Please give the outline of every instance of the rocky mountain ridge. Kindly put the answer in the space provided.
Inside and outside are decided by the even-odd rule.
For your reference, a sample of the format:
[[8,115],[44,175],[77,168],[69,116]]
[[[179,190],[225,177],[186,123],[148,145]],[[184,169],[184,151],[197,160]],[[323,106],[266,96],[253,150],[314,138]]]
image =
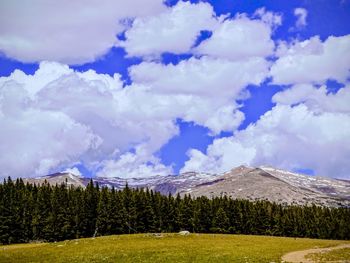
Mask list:
[[[195,197],[202,196],[212,197],[225,195],[230,197],[251,200],[267,200],[278,203],[285,204],[308,205],[312,204],[335,207],[340,206],[350,206],[350,181],[314,176],[309,176],[265,166],[257,167],[240,166],[222,174],[214,174],[190,172],[181,174],[177,176],[173,175],[163,176],[153,176],[142,178],[97,177],[92,179],[101,186],[112,187],[118,189],[122,189],[127,184],[133,188],[148,188],[166,194],[190,194]],[[67,183],[67,185],[71,185],[85,187],[91,179],[68,173],[58,173],[50,175],[24,180],[28,182],[40,184],[46,181],[51,184]]]

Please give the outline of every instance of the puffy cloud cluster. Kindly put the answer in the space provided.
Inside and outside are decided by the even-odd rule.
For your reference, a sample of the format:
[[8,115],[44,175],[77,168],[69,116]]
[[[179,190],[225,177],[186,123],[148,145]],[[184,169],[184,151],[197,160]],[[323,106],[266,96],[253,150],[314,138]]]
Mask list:
[[120,158],[116,160],[107,160],[103,162],[102,169],[96,174],[101,177],[102,177],[139,178],[158,175],[168,175],[173,173],[172,168],[166,166],[161,163],[159,159],[155,157],[144,149],[143,145],[139,145],[136,149],[135,153],[127,152],[120,156]]
[[139,108],[129,90],[123,88],[118,73],[113,77],[89,71],[83,73],[75,72],[63,64],[43,62],[37,72],[33,75],[27,75],[20,71],[15,71],[11,76],[0,78],[0,149],[2,157],[0,163],[2,167],[1,175],[24,176],[42,175],[60,167],[69,167],[81,161],[92,169],[97,169],[102,161],[119,157],[124,152],[131,149],[136,145],[143,145],[152,159],[152,153],[156,151],[172,137],[179,132],[172,119],[162,117],[155,112],[147,117],[144,113],[143,106]]
[[[27,75],[17,69],[8,77],[0,77],[0,116],[1,128],[0,135],[1,153],[6,153],[6,158],[0,158],[3,169],[2,176],[30,176],[45,174],[58,169],[72,166],[82,161],[89,169],[97,171],[103,176],[114,175],[116,168],[125,176],[134,176],[142,170],[150,174],[163,174],[171,172],[171,167],[164,167],[154,155],[167,141],[178,133],[178,128],[175,123],[178,118],[193,122],[210,128],[214,134],[224,130],[233,130],[240,124],[244,117],[234,101],[248,83],[259,84],[267,74],[267,62],[256,58],[249,60],[245,64],[203,57],[182,62],[176,66],[172,65],[167,66],[155,63],[143,63],[130,69],[133,84],[124,88],[119,74],[112,76],[97,73],[91,70],[81,73],[75,71],[65,65],[51,62],[42,62],[37,72],[33,75]],[[218,74],[214,69],[222,68]],[[22,163],[18,166],[18,157]],[[232,84],[225,84],[233,80]],[[182,89],[175,87],[188,87]]]
[[323,83],[329,79],[335,80],[341,83],[345,83],[349,77],[350,65],[350,35],[344,35],[346,36],[336,37],[330,36],[323,42],[316,36],[304,41],[296,41],[290,44],[286,43],[281,44],[277,52],[278,59],[273,65],[271,69],[271,75],[275,84],[289,84],[312,83]]
[[196,52],[202,54],[213,56],[218,56],[233,60],[239,60],[251,57],[264,57],[273,53],[274,43],[271,39],[271,31],[270,27],[258,20],[251,20],[243,16],[237,19],[224,21],[213,33],[212,37],[204,41],[196,48]]
[[[245,89],[249,84],[258,85],[267,77],[270,63],[264,58],[272,54],[275,45],[271,39],[272,27],[281,21],[272,13],[261,10],[260,15],[255,15],[255,19],[250,19],[244,13],[232,18],[216,17],[210,5],[202,3],[194,4],[180,1],[176,6],[157,16],[134,21],[132,28],[126,32],[126,40],[123,44],[130,55],[149,56],[156,56],[163,52],[171,52],[176,53],[193,52],[198,55],[175,65],[171,64],[165,65],[158,62],[144,62],[136,66],[131,67],[129,71],[133,82],[147,87],[150,93],[163,97],[163,105],[169,107],[164,112],[178,112],[173,115],[186,121],[191,121],[209,128],[213,134],[218,134],[222,131],[234,131],[244,119],[244,114],[238,110],[240,106],[235,101],[245,96]],[[192,47],[200,31],[212,29],[212,36],[208,39],[203,41],[196,47]],[[153,39],[141,44],[141,40],[135,41],[143,50],[137,53],[132,43],[138,37],[148,40],[148,33]],[[168,98],[174,102],[175,108],[169,106]],[[187,24],[190,16],[193,23]],[[154,43],[154,37],[161,41]],[[156,49],[154,45],[161,45]]]
[[132,26],[125,34],[126,40],[120,43],[126,50],[130,56],[156,57],[165,52],[169,52],[177,54],[189,52],[196,40],[202,30],[212,30],[217,23],[212,6],[206,3],[191,4],[190,2],[184,2],[180,1],[174,7],[170,8],[156,16],[151,16],[134,19]]
[[[350,65],[350,36],[334,37],[321,41],[317,36],[303,41],[281,42],[276,49],[272,36],[275,30],[282,22],[282,16],[260,8],[253,15],[239,14],[233,17],[216,15],[211,4],[200,2],[196,4],[180,1],[174,7],[165,7],[160,0],[145,1],[133,0],[126,3],[119,1],[103,1],[96,10],[92,2],[77,1],[50,5],[36,1],[22,3],[6,1],[0,3],[0,51],[10,57],[26,62],[46,59],[68,63],[81,63],[94,60],[116,45],[124,47],[128,55],[144,58],[143,62],[129,68],[131,84],[126,87],[118,74],[111,76],[97,73],[91,70],[82,73],[72,70],[69,66],[53,62],[42,62],[35,75],[28,75],[16,69],[9,77],[0,77],[0,154],[1,176],[33,176],[74,167],[66,171],[78,172],[74,166],[81,163],[99,176],[134,177],[172,173],[172,167],[163,165],[156,153],[173,137],[180,132],[175,121],[179,119],[207,127],[213,136],[225,131],[234,131],[234,136],[215,139],[205,153],[192,149],[188,151],[189,158],[182,171],[222,172],[242,163],[253,165],[269,164],[288,169],[312,168],[316,173],[345,178],[350,167],[347,161],[350,155],[350,114],[349,110],[350,88],[348,84]],[[247,98],[247,85],[259,85],[270,75],[274,84],[291,85],[291,87],[274,95],[272,100],[277,105],[244,130],[236,131],[245,117],[238,102]],[[158,59],[163,52],[179,54],[189,53],[193,56],[176,64],[161,64]],[[345,85],[336,94],[329,93],[324,85],[329,78]],[[306,10],[296,9],[297,27],[306,26]],[[210,37],[197,44],[198,38],[203,30],[212,32]],[[116,34],[125,32],[125,40],[117,40]]]
[[[120,42],[130,56],[137,56],[154,58],[165,52],[169,52],[177,54],[192,52],[196,54],[220,57],[231,60],[240,60],[251,57],[265,57],[272,54],[274,47],[274,43],[271,39],[272,29],[281,24],[281,16],[272,12],[268,12],[263,8],[257,10],[253,17],[257,19],[248,18],[246,14],[237,14],[236,17],[231,19],[224,16],[216,16],[211,5],[200,2],[196,4],[192,4],[188,2],[179,1],[175,6],[158,15],[135,19],[131,28],[127,30],[125,34],[126,40]],[[199,47],[193,47],[201,31],[212,31],[212,37],[200,43]]]
[[24,1],[14,0],[12,1],[0,1],[0,51],[9,57],[26,62],[49,60],[72,64],[75,64],[93,61],[98,57],[104,54],[117,43],[116,35],[126,29],[125,19],[129,19],[157,14],[165,9],[162,0],[130,0],[126,1],[118,0],[108,0],[99,2],[88,0],[50,2],[38,0]]
[[[276,51],[277,60],[272,64],[270,72],[274,84],[295,85],[274,95],[272,101],[277,105],[266,113],[255,123],[248,126],[245,130],[237,131],[230,137],[215,139],[205,153],[192,148],[188,152],[189,159],[180,172],[193,171],[203,171],[216,173],[226,171],[237,165],[243,164],[254,165],[262,165],[267,164],[291,170],[301,169],[307,167],[313,169],[316,174],[338,177],[348,178],[350,166],[347,160],[350,155],[350,110],[349,106],[350,96],[350,87],[348,83],[350,68],[350,35],[339,37],[330,37],[322,42],[317,36],[304,41],[295,41],[291,43],[281,43]],[[319,87],[318,84],[323,84],[330,79],[346,85],[335,93],[329,93],[325,84]],[[300,26],[306,17],[300,11]]]
[[[254,58],[243,61],[232,61],[207,57],[203,57],[199,59],[193,58],[183,61],[176,65],[163,65],[159,63],[142,63],[131,68],[130,72],[132,80],[137,83],[141,83],[149,87],[149,92],[169,98],[171,101],[176,102],[175,108],[163,109],[169,112],[178,112],[177,115],[186,121],[193,121],[198,124],[208,127],[216,134],[222,131],[231,131],[237,128],[244,118],[243,114],[238,110],[239,106],[234,101],[242,96],[242,92],[248,84],[253,84],[257,85],[261,83],[268,73],[268,62],[261,58]],[[169,101],[164,98],[163,102],[165,106],[169,106]]]
[[[165,65],[154,62],[144,62],[129,69],[132,82],[130,86],[124,87],[117,73],[112,77],[90,71],[79,73],[62,64],[43,62],[35,75],[27,75],[20,71],[13,72],[11,76],[0,79],[1,131],[1,152],[8,152],[7,158],[2,158],[3,175],[22,176],[41,175],[60,168],[70,167],[80,162],[102,176],[130,176],[171,173],[171,167],[165,167],[154,155],[168,140],[179,133],[174,121],[180,118],[209,128],[213,134],[218,134],[222,131],[234,131],[244,119],[244,115],[235,101],[244,96],[246,86],[250,84],[259,85],[268,74],[269,62],[264,58],[273,52],[274,44],[271,38],[272,28],[280,22],[274,14],[261,10],[255,15],[256,19],[250,19],[244,14],[228,19],[216,17],[211,6],[203,3],[195,4],[180,1],[176,6],[164,10],[156,15],[136,18],[125,34],[126,39],[122,44],[130,55],[154,57],[164,52],[182,53],[190,51],[203,56],[183,61],[176,65]],[[97,48],[77,50],[68,44],[72,52],[58,50],[52,59],[70,62],[77,62],[89,60],[87,56],[98,53]],[[192,50],[193,45],[202,30],[213,30],[213,36]],[[116,13],[109,9],[103,21],[109,24],[118,17],[129,16],[129,12]],[[30,52],[23,50],[23,54],[30,54],[39,58],[47,58],[46,54],[53,54],[51,49],[41,49],[39,56],[35,49]],[[139,16],[159,11],[155,3],[152,8],[143,10],[140,4]],[[224,46],[217,53],[212,47],[225,41],[232,47]],[[40,40],[40,32],[33,31],[29,36],[32,41]],[[68,34],[68,40],[80,43],[86,37],[83,32],[79,39],[71,39]],[[15,156],[21,156],[24,165],[17,165]],[[11,55],[25,61],[34,59]],[[72,34],[77,35],[73,29],[81,28],[73,23]],[[34,19],[29,24],[40,23]],[[66,10],[60,9],[57,14]],[[24,17],[19,23],[26,21]],[[189,25],[188,20],[194,21]],[[108,48],[111,43],[103,47]],[[67,42],[57,41],[61,44]]]
[[266,57],[272,54],[274,49],[274,43],[271,37],[273,28],[281,24],[281,16],[278,15],[271,12],[267,12],[263,9],[259,9],[254,15],[260,19],[250,19],[244,14],[239,14],[233,19],[227,19],[218,24],[217,28],[213,31],[213,35],[208,39],[201,42],[199,46],[194,49],[195,53],[225,58],[232,60],[241,60],[253,57]]
[[316,113],[329,112],[350,113],[350,89],[349,85],[346,87],[341,89],[335,94],[327,92],[327,87],[324,85],[318,88],[316,88],[309,84],[300,84],[292,87],[291,88],[281,92],[279,92],[273,96],[272,101],[278,104],[287,105],[294,105],[302,103],[306,105],[308,109],[309,109]]
[[[245,15],[223,21],[219,18],[214,19],[212,7],[206,3],[194,4],[179,2],[176,6],[157,16],[135,20],[131,29],[126,32],[126,41],[122,44],[130,55],[149,57],[155,57],[164,52],[182,53],[190,50],[196,38],[201,30],[213,29],[213,36],[220,35],[223,27],[232,32],[236,33],[243,29],[247,31],[240,43],[253,41],[259,30],[263,30],[264,41],[260,41],[261,47],[256,51],[257,45],[250,45],[251,51],[239,43],[223,53],[212,53],[202,57],[185,60],[176,65],[171,64],[167,65],[158,62],[144,62],[129,69],[132,85],[126,89],[120,102],[135,105],[143,112],[142,116],[153,118],[165,118],[174,120],[178,118],[208,127],[214,135],[224,131],[233,131],[240,125],[244,118],[244,114],[239,110],[239,106],[235,101],[243,96],[244,90],[248,84],[258,85],[264,80],[268,73],[269,63],[263,58],[271,53],[274,45],[271,39],[271,31],[268,23],[258,19],[250,21]],[[127,174],[134,176],[141,175],[148,175],[155,171],[160,174],[169,173],[169,168],[162,165],[158,159],[149,159],[150,152],[146,153],[138,148],[136,153],[125,153],[118,161],[110,160],[104,163],[104,168],[98,175],[109,176]],[[200,55],[201,44],[195,52]],[[245,56],[237,56],[238,52],[243,54],[245,49]],[[188,25],[188,18],[195,22]],[[218,36],[212,41],[221,41]],[[127,114],[134,114],[132,108]],[[231,45],[235,40],[231,35]],[[160,41],[155,42],[155,38]]]
[[207,152],[203,153],[193,149],[188,152],[190,160],[186,162],[182,172],[194,170],[217,172],[224,172],[239,164],[258,165],[263,165],[267,164],[291,170],[295,170],[307,167],[314,170],[316,174],[348,179],[350,166],[348,159],[350,155],[350,109],[348,105],[350,88],[349,86],[342,88],[335,94],[327,94],[324,87],[318,88],[310,86],[297,86],[277,94],[272,98],[278,104],[265,114],[254,124],[249,125],[245,130],[236,132],[233,136],[214,140],[213,144],[208,147]]

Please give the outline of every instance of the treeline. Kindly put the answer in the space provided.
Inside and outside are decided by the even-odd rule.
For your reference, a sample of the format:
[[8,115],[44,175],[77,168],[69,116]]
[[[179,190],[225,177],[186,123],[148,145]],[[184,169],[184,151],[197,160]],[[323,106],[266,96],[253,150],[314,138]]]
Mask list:
[[187,230],[200,233],[225,233],[248,234],[337,239],[350,239],[350,208],[329,208],[313,206],[309,207],[291,206],[286,207],[265,201],[250,202],[245,200],[237,200],[221,197],[210,199],[206,197],[192,198],[188,196],[181,197],[165,196],[146,189],[131,189],[127,186],[122,190],[118,191],[114,189],[101,188],[91,181],[85,189],[78,187],[68,187],[64,184],[53,186],[48,184],[38,185],[24,184],[20,178],[13,182],[10,178],[0,185],[0,243],[6,244],[28,242],[36,240],[55,241],[85,237],[115,234],[154,232],[176,232],[180,230]]

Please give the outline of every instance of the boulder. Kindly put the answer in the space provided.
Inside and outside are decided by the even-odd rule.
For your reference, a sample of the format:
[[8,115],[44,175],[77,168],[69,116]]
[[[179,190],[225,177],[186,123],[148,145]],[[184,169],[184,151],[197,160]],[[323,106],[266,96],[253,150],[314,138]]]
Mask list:
[[181,232],[180,230],[179,235],[185,236],[190,234],[190,232],[186,230],[182,231]]

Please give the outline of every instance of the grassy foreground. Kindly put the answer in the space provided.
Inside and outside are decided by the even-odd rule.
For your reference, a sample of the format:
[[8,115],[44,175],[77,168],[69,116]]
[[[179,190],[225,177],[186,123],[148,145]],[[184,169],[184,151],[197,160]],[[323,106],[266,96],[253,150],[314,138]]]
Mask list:
[[308,256],[307,257],[307,258],[316,262],[337,262],[342,261],[349,262],[350,260],[350,248],[342,248],[344,249],[339,249],[333,250],[329,252],[325,253],[312,254]]
[[259,236],[235,235],[203,234],[191,234],[188,236],[180,236],[176,234],[166,234],[161,237],[157,237],[146,234],[139,234],[135,235],[127,235],[111,236],[73,240],[54,243],[25,244],[0,246],[0,262],[249,262],[279,262],[282,255],[288,252],[307,249],[317,247],[324,247],[333,246],[346,243],[345,241],[323,240]]

